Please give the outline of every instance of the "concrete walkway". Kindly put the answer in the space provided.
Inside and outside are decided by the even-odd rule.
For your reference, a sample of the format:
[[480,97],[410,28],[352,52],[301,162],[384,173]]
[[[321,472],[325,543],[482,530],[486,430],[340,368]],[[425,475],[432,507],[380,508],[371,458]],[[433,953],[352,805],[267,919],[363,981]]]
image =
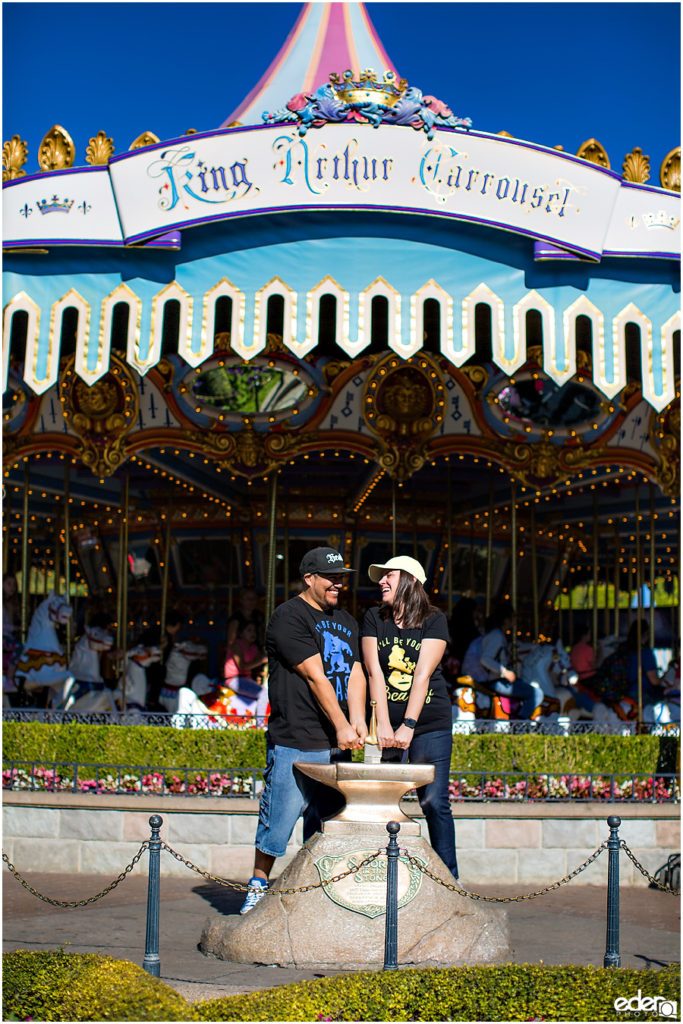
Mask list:
[[[164,877],[163,853],[161,861],[160,944],[161,978],[191,1001],[259,990],[299,980],[311,979],[339,972],[238,964],[204,956],[197,948],[204,921],[215,914],[237,914],[243,896],[237,891],[206,881],[188,870],[187,877]],[[96,903],[77,909],[53,908],[30,894],[3,868],[3,950],[63,948],[75,952],[99,952],[141,964],[144,956],[147,882],[143,876],[130,876],[113,891]],[[515,963],[578,964],[602,965],[605,946],[606,889],[595,886],[582,886],[573,882],[536,899],[507,905]],[[680,899],[651,889],[625,888],[621,892],[621,953],[623,966],[657,968],[680,960]],[[25,880],[43,895],[59,900],[79,900],[94,895],[112,881],[111,876],[32,874]],[[486,895],[516,895],[530,890],[502,882],[478,889]]]

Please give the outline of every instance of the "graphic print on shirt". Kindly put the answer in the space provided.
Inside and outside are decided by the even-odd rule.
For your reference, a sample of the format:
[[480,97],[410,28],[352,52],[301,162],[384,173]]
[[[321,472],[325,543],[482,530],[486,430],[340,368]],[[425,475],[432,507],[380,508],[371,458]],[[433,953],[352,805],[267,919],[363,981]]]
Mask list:
[[351,630],[340,623],[329,620],[324,620],[316,624],[315,629],[322,636],[323,642],[322,658],[324,671],[327,678],[334,687],[337,700],[344,702],[347,698],[348,681],[354,659],[353,649],[345,637],[351,639],[352,635]]
[[[385,676],[388,702],[396,704],[407,703],[414,678],[414,674],[422,642],[411,637],[391,637],[378,640],[378,649]],[[430,686],[425,696],[425,706],[430,704],[434,692]],[[406,648],[411,648],[410,653],[406,652]]]
[[407,658],[405,653],[399,641],[395,640],[389,655],[388,666],[392,670],[388,678],[388,686],[396,690],[403,691],[408,691],[412,685],[414,672],[416,663]]

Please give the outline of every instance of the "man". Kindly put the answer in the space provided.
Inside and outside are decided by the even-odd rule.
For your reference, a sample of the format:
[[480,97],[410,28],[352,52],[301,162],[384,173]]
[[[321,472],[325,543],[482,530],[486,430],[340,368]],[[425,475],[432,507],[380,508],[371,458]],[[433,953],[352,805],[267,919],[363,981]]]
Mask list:
[[276,858],[284,854],[299,815],[304,814],[304,842],[320,829],[325,812],[325,793],[334,794],[294,769],[295,762],[329,763],[333,760],[348,760],[352,749],[363,746],[367,733],[365,718],[365,677],[359,659],[358,625],[352,617],[337,606],[346,575],[354,571],[344,567],[342,555],[331,547],[318,547],[306,553],[299,565],[304,591],[274,610],[266,632],[266,649],[269,660],[269,695],[271,708],[267,737],[267,762],[260,802],[253,875],[240,913],[249,912],[267,891],[270,873]]

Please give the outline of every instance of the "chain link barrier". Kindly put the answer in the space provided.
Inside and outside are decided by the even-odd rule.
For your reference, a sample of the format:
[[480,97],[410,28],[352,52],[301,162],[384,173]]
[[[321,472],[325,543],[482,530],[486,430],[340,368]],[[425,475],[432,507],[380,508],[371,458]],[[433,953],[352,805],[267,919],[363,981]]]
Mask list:
[[53,906],[71,909],[89,905],[102,898],[118,886],[128,876],[149,846],[149,841],[144,841],[133,859],[124,869],[119,876],[98,894],[79,901],[64,901],[52,899],[40,893],[25,880],[10,861],[4,851],[1,858],[7,865],[9,870],[19,883],[29,892],[37,898]]
[[[311,891],[339,881],[358,872],[362,868],[371,863],[379,857],[386,855],[386,849],[381,848],[376,852],[370,855],[358,864],[351,868],[328,879],[297,888],[283,889],[267,889],[264,895],[272,893],[280,896],[289,895]],[[244,884],[223,879],[201,869],[161,840],[160,845],[177,860],[203,877],[220,885],[231,888],[237,891],[247,893],[249,886]]]
[[645,867],[639,862],[628,846],[625,840],[620,840],[620,847],[625,852],[627,856],[644,877],[648,879],[650,883],[660,890],[664,891],[677,896],[681,896],[681,890],[672,887],[661,883],[649,873]]
[[[447,882],[433,872],[404,848],[399,852],[413,867],[446,889],[473,900],[503,904],[526,901],[555,890],[568,883],[589,867],[608,847],[606,840],[579,866],[561,879],[536,891],[522,895],[493,897],[464,889],[456,884]],[[53,906],[71,909],[82,907],[94,903],[115,889],[131,872],[149,846],[149,841],[144,841],[135,856],[114,881],[95,895],[79,901],[64,901],[52,899],[39,892],[24,879],[4,852],[2,858],[14,878],[29,892],[37,898]],[[295,888],[281,889],[267,889],[265,894],[290,895],[307,892],[330,885],[354,874],[380,857],[386,855],[386,849],[381,848],[376,852],[371,854],[358,864],[341,873],[315,883]],[[178,861],[207,880],[242,893],[248,892],[248,885],[222,878],[202,869],[176,851],[162,840],[159,845]],[[659,890],[680,896],[681,890],[659,883],[637,859],[624,840],[620,840],[620,847],[638,870]]]
[[411,865],[445,888],[476,901],[483,901],[497,903],[507,903],[520,902],[538,897],[556,889],[567,883],[583,871],[600,856],[607,847],[607,841],[604,841],[579,867],[561,879],[545,887],[534,892],[522,895],[502,897],[492,897],[466,890],[455,884],[446,882],[429,870],[426,866],[403,850],[402,851]]

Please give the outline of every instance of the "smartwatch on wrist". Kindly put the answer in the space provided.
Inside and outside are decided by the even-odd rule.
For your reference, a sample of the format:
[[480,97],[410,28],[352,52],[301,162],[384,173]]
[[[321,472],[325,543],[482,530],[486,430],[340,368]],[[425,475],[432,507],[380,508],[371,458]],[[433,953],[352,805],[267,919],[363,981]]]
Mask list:
[[415,719],[409,718],[404,718],[402,724],[410,728],[411,729],[415,729],[417,722]]

